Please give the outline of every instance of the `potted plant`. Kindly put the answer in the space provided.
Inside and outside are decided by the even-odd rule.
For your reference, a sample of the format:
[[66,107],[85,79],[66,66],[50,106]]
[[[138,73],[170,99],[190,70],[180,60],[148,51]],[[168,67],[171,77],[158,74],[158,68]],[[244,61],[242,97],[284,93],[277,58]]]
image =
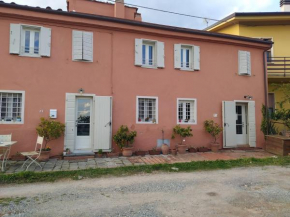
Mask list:
[[212,120],[206,120],[204,123],[204,127],[207,133],[208,132],[213,138],[213,142],[211,142],[211,150],[214,152],[218,152],[220,146],[217,140],[223,129],[223,128],[216,123]]
[[143,151],[139,149],[140,150],[135,151],[135,155],[138,156],[145,156],[146,155],[146,151]]
[[149,150],[149,154],[152,155],[160,155],[161,153],[160,149],[159,151],[156,147],[151,150]]
[[200,147],[196,150],[198,150],[198,152],[208,152],[210,150],[206,147]]
[[170,149],[170,153],[175,156],[176,154],[177,156],[177,149]]
[[134,141],[136,136],[137,136],[137,132],[136,131],[132,131],[130,132],[127,126],[122,125],[118,130],[116,134],[113,137],[114,142],[115,142],[122,151],[123,156],[128,157],[132,156],[133,152],[132,153],[133,145]]
[[187,145],[182,142],[184,142],[186,137],[191,137],[193,136],[192,131],[193,130],[189,127],[184,128],[179,125],[178,125],[173,128],[172,140],[173,139],[175,139],[175,136],[178,135],[180,136],[180,140],[181,140],[179,144],[178,142],[178,153],[180,154],[184,154],[186,153]]
[[11,160],[14,161],[22,161],[26,160],[26,157],[21,154],[18,152],[16,154],[11,156]]
[[48,143],[59,138],[64,135],[65,127],[65,125],[60,122],[48,119],[42,118],[41,117],[41,121],[36,129],[37,133],[41,136],[44,137],[44,145],[41,151],[41,154],[39,158],[37,159],[40,161],[46,161],[49,159],[51,148],[47,146]]
[[188,151],[191,153],[196,153],[197,151],[197,149],[191,146],[188,148]]
[[161,147],[162,154],[164,155],[168,155],[169,153],[169,146],[168,145],[164,143],[164,131],[162,128],[162,143],[163,143]]
[[97,153],[97,157],[100,158],[104,157],[103,156],[103,150],[101,149],[99,149]]
[[112,151],[107,153],[107,157],[110,158],[115,158],[119,157],[120,152],[119,154],[119,152],[115,152],[115,150],[116,149],[112,148]]

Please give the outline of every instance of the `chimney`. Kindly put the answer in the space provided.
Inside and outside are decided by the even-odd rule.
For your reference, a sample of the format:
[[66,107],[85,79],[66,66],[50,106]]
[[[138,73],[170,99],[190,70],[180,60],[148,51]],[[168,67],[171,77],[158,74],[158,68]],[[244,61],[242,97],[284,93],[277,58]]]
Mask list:
[[125,9],[124,0],[116,0],[115,2],[114,15],[116,18],[120,18],[124,19],[125,17]]
[[282,13],[283,12],[290,12],[290,0],[280,0],[280,5]]

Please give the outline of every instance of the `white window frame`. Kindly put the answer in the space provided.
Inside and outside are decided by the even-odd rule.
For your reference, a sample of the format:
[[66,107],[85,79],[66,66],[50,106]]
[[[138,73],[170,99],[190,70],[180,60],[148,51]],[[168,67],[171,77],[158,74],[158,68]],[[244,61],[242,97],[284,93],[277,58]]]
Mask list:
[[[195,98],[177,98],[177,105],[176,109],[177,108],[176,112],[177,124],[180,125],[197,125],[197,99]],[[194,103],[194,118],[195,122],[194,123],[184,122],[179,122],[179,101],[193,101]]]
[[25,108],[25,91],[11,90],[0,90],[1,93],[13,93],[22,94],[22,106],[21,113],[22,115],[21,120],[20,122],[12,121],[4,121],[0,120],[0,124],[24,124],[24,118],[25,114],[24,116]]
[[[153,40],[142,39],[142,67],[145,68],[150,68],[157,69],[157,41]],[[146,58],[145,60],[145,64],[143,64],[143,47],[144,45],[147,46],[145,55],[147,56],[147,53],[149,58],[149,46],[153,46],[153,53],[152,57],[153,59],[153,63],[154,64],[150,65],[146,63]]]
[[[158,97],[154,96],[137,96],[136,99],[136,124],[158,124]],[[139,99],[155,99],[156,101],[155,107],[156,106],[155,110],[156,114],[155,113],[156,121],[155,123],[151,122],[144,122],[146,121],[142,122],[144,121],[140,122],[138,121],[139,117]]]
[[[20,52],[19,56],[33,57],[40,58],[41,58],[41,27],[37,26],[27,25],[21,25],[21,33]],[[25,31],[40,32],[39,33],[39,49],[38,54],[31,53],[25,53]],[[30,49],[32,49],[34,50],[34,43],[32,48],[30,45]],[[30,39],[30,43],[33,42],[31,37]],[[31,32],[30,33],[30,38],[31,36]]]
[[[181,44],[181,52],[183,48],[184,49],[189,49],[189,67],[185,67],[181,65],[185,63],[184,61],[182,64],[181,57],[180,55],[180,70],[187,71],[194,71],[193,65],[194,59],[193,60],[194,56],[194,47],[193,45]],[[183,59],[187,57],[185,56],[183,56]],[[184,54],[187,52],[182,53]]]

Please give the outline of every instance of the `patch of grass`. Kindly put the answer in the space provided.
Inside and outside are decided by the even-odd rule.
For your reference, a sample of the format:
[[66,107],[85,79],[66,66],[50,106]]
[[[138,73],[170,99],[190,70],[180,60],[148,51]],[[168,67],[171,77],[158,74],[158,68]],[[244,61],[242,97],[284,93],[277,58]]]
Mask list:
[[14,183],[18,184],[23,183],[46,182],[51,182],[62,179],[73,179],[77,180],[79,176],[85,178],[95,178],[107,176],[127,176],[136,174],[158,172],[183,172],[202,171],[222,169],[229,169],[239,167],[245,167],[268,166],[272,165],[275,166],[283,166],[290,165],[290,157],[278,157],[276,158],[265,158],[263,159],[249,158],[233,160],[203,161],[185,163],[165,164],[135,166],[112,168],[103,168],[69,171],[41,172],[24,172],[12,174],[0,174],[0,184],[9,184]]
[[7,206],[11,203],[15,203],[17,205],[22,201],[26,199],[26,197],[18,197],[14,198],[0,198],[0,206]]

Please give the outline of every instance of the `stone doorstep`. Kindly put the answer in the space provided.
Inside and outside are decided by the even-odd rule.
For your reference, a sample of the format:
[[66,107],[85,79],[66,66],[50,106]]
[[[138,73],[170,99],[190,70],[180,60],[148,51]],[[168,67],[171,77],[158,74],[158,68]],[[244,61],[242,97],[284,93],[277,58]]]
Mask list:
[[86,160],[87,162],[87,159],[92,159],[96,157],[93,155],[88,155],[86,156],[64,156],[64,160]]

